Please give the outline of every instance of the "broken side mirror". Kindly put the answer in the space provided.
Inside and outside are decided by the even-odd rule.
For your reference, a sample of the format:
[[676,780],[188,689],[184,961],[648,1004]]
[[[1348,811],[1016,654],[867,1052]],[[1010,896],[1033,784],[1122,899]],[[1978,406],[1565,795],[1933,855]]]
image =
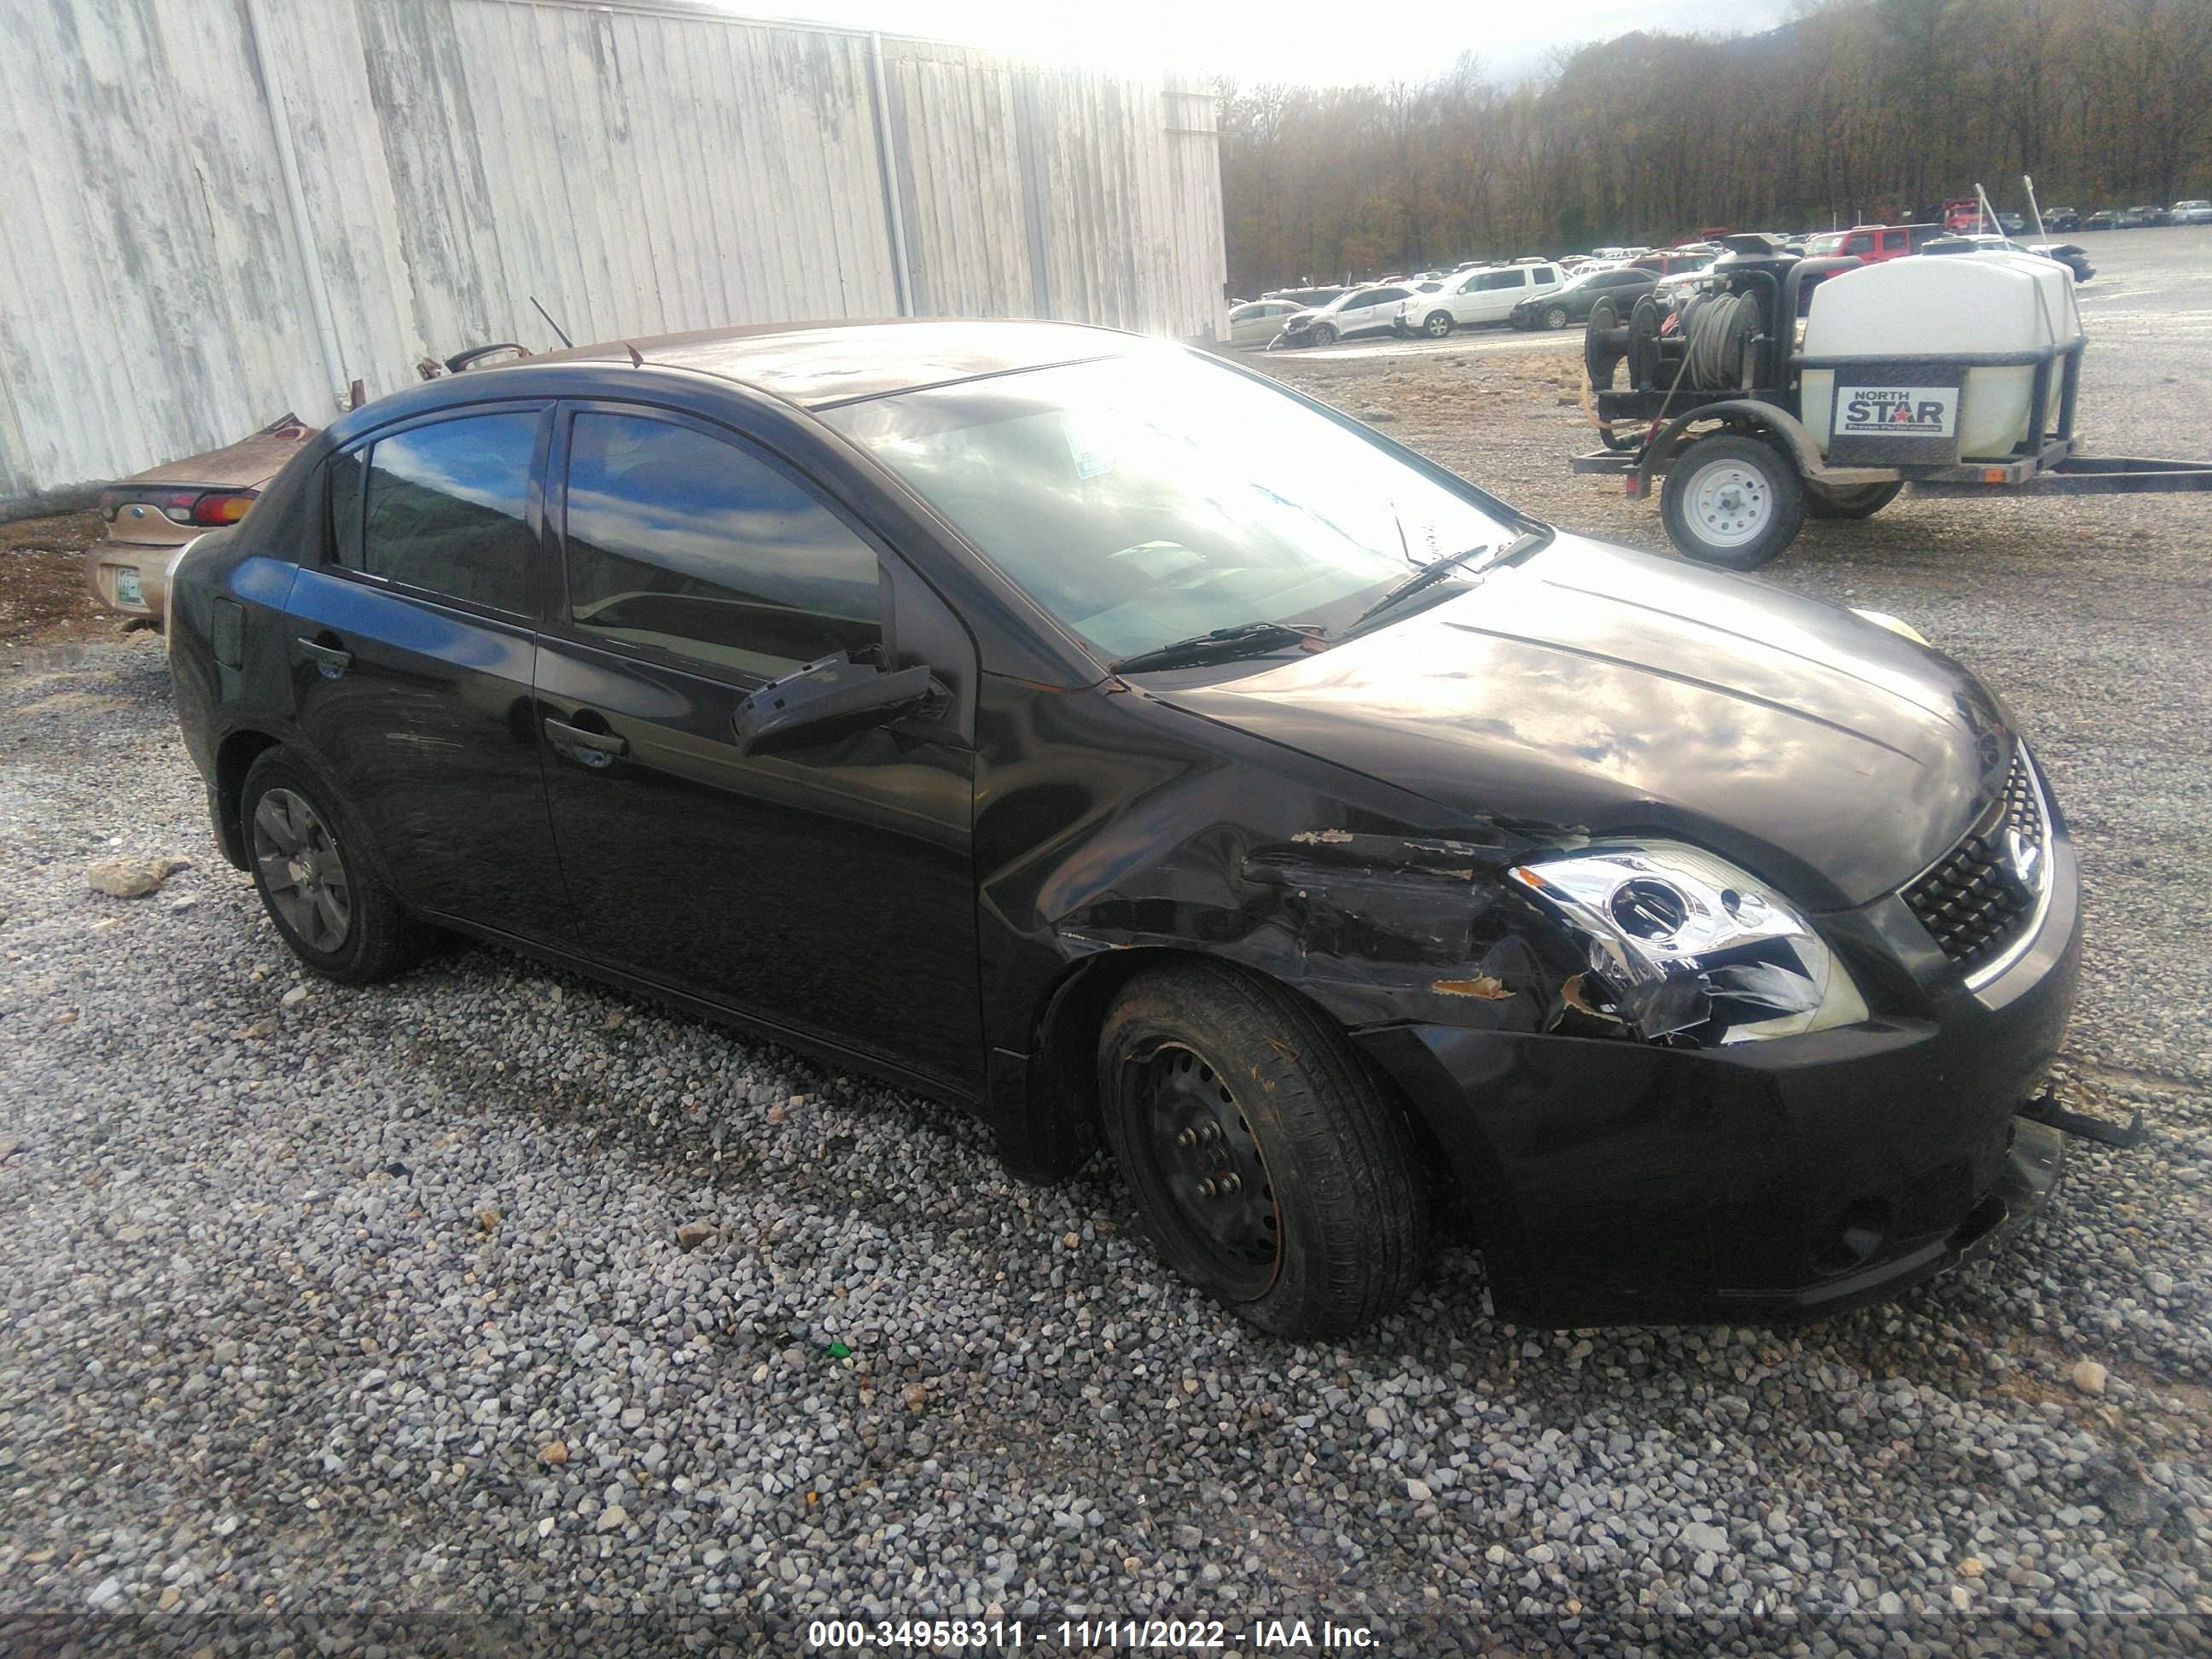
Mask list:
[[733,732],[740,754],[763,755],[849,737],[925,711],[939,704],[944,695],[925,664],[889,670],[841,652],[806,665],[754,690],[739,704],[732,717]]

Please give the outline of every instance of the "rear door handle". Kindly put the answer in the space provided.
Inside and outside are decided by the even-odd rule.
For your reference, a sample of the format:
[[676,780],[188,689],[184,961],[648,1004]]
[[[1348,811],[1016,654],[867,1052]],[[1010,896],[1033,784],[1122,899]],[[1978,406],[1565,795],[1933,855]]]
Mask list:
[[352,653],[338,647],[323,644],[306,637],[295,639],[295,644],[316,665],[325,678],[336,678],[345,672],[354,661]]
[[602,769],[628,754],[629,747],[627,739],[618,735],[580,727],[549,716],[544,722],[548,738],[558,752],[587,767]]

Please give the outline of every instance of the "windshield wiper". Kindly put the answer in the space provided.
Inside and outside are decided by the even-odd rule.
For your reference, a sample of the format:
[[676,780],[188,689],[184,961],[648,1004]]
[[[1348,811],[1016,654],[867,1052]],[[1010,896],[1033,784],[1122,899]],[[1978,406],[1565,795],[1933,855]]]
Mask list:
[[1347,635],[1446,578],[1478,555],[1491,554],[1481,568],[1519,556],[1549,539],[1549,529],[1531,529],[1500,549],[1478,545],[1434,559],[1398,582],[1352,620],[1343,631]]
[[1320,635],[1315,625],[1261,621],[1215,629],[1122,658],[1112,665],[1117,672],[1161,669],[1231,660],[1309,641]]

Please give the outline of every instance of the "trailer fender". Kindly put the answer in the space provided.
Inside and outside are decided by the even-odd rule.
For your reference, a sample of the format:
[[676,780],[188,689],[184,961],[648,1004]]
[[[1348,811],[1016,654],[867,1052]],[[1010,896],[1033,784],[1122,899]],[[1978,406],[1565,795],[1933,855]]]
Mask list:
[[1761,435],[1792,459],[1803,478],[1839,487],[1895,481],[1903,476],[1894,468],[1832,467],[1826,465],[1808,429],[1797,418],[1774,404],[1746,398],[1705,404],[1670,421],[1646,445],[1626,491],[1632,500],[1649,496],[1652,476],[1664,471],[1673,457],[1692,441],[1689,428],[1697,424],[1716,424]]

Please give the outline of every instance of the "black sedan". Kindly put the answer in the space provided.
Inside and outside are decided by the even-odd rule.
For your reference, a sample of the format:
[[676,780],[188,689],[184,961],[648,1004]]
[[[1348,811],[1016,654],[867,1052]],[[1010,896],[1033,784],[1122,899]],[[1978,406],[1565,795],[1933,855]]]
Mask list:
[[181,726],[221,844],[302,963],[348,984],[399,973],[443,930],[492,940],[973,1109],[1017,1172],[1047,1179],[1075,1170],[1103,1136],[1164,1257],[1257,1325],[1302,1337],[1353,1330],[1408,1292],[1445,1200],[1472,1219],[1502,1316],[1550,1323],[1808,1316],[1889,1293],[1981,1250],[2036,1204],[2057,1173],[2057,1132],[2020,1115],[2062,1038],[2078,957],[2075,865],[2063,821],[2020,731],[1975,678],[1899,623],[1554,531],[1327,406],[1210,357],[1118,333],[1059,325],[944,322],[744,330],[575,351],[418,386],[347,416],[303,447],[242,525],[194,542],[173,571],[169,646]]
[[1660,272],[1650,269],[1635,268],[1584,271],[1553,291],[1520,301],[1508,314],[1508,324],[1519,330],[1564,328],[1571,323],[1586,322],[1598,300],[1611,297],[1623,315],[1639,295],[1650,290],[1659,280]]

